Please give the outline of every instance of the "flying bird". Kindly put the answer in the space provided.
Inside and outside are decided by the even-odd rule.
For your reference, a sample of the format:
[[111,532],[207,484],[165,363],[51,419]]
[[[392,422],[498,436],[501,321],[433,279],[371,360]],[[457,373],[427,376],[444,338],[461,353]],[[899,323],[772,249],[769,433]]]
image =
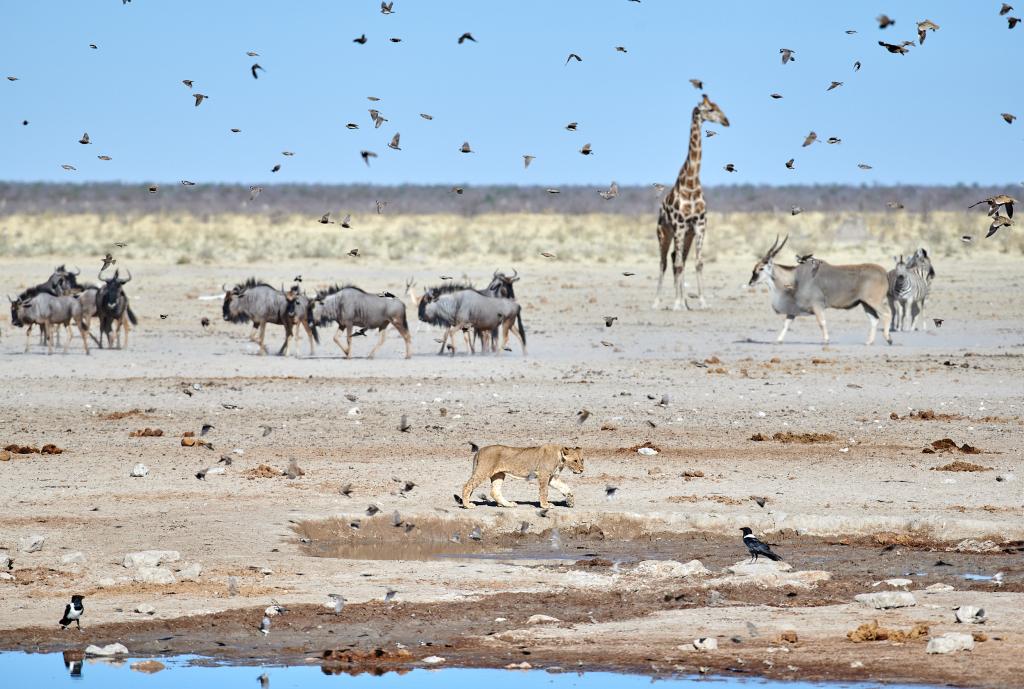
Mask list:
[[783,98],[782,94],[776,93],[771,93],[770,96],[773,99],[781,99]]
[[843,85],[843,82],[837,81],[831,81],[830,85],[826,90],[826,91],[830,91],[835,89]]
[[933,318],[932,320],[937,328],[941,327],[944,321],[944,319],[938,318]]
[[390,40],[389,41],[393,43],[398,43],[402,42],[402,38],[392,37],[388,39]]
[[795,216],[801,213],[803,210],[801,207],[794,205],[792,206],[791,207],[791,216]]
[[394,12],[393,8],[394,2],[385,2],[382,0],[380,10],[382,14],[387,15],[393,14]]
[[72,595],[70,603],[65,606],[63,616],[59,623],[62,629],[66,629],[74,621],[81,632],[80,620],[84,612],[84,606],[83,604],[84,596],[80,595]]
[[98,155],[97,158],[102,161],[109,161],[113,159],[108,155]]
[[895,20],[892,19],[884,14],[880,14],[876,19],[879,25],[879,29],[885,29],[895,24]]
[[347,253],[348,256],[354,257],[358,257],[360,254],[359,255],[359,250],[358,248],[354,248]]
[[756,562],[759,557],[763,556],[773,561],[781,561],[783,558],[771,551],[769,545],[761,541],[754,535],[749,527],[743,527],[741,531],[743,535],[743,541],[752,557],[752,562]]
[[333,224],[334,221],[329,219],[330,212],[326,212],[321,217],[318,222],[321,224]]
[[602,316],[605,322],[605,326],[610,328],[613,324],[619,318],[616,316]]
[[791,49],[784,48],[779,50],[781,57],[782,64],[786,64],[790,61],[795,61],[794,53],[796,52]]
[[195,99],[195,107],[198,107],[203,101],[205,99],[210,98],[204,94],[198,93],[194,93],[193,95]]
[[179,181],[184,186],[194,186],[197,184],[193,181],[189,180],[183,180],[185,179]]
[[816,132],[812,131],[805,137],[804,143],[803,141],[802,147],[807,147],[813,143],[817,140],[817,136]]
[[576,419],[576,423],[581,426],[591,415],[590,411],[586,409],[583,409],[577,412]]
[[584,156],[592,155],[592,148],[590,143],[586,143],[579,151]]
[[699,90],[703,90],[704,86],[702,80],[698,79],[689,79],[689,81],[695,88]]
[[787,161],[786,160],[785,166],[786,168],[791,170],[795,169],[794,166],[795,159],[793,158],[792,158]]
[[238,128],[232,128],[229,130],[233,133],[240,133],[242,129]]
[[388,144],[388,147],[394,150],[402,150],[399,145],[400,141],[400,133],[395,133],[391,140]]
[[430,121],[434,119],[432,115],[425,113],[419,113],[419,116],[424,119]]
[[389,202],[385,200],[376,200],[375,202],[376,206],[377,214],[380,215],[382,214],[384,209],[388,204]]
[[718,133],[717,131],[708,129],[709,130],[705,130],[705,134],[707,138],[710,138],[717,135]]
[[1005,208],[1008,217],[1012,219],[1013,213],[1013,207],[1017,200],[1005,194],[1000,194],[995,196],[986,198],[967,207],[970,208],[986,203],[989,207],[988,215],[995,217],[998,213],[1000,207]]
[[733,163],[729,163],[725,165],[723,169],[728,172],[732,173],[737,171],[737,169]]
[[842,139],[837,137],[832,136],[827,139],[826,142],[833,145],[841,143]]
[[558,258],[557,257],[554,253],[548,252],[544,251],[546,252],[540,252],[540,256],[550,259]]
[[941,27],[927,19],[917,23],[918,43],[923,46],[928,31],[936,31]]
[[388,121],[387,119],[383,117],[379,111],[375,109],[371,109],[368,111],[374,124],[375,128],[379,128],[384,123]]
[[346,214],[345,218],[341,221],[340,225],[342,228],[349,229],[351,228],[351,214]]
[[367,40],[365,33],[363,33],[358,37],[354,39],[353,38],[353,42],[361,45],[366,44]]
[[524,164],[524,169],[528,168],[532,162],[535,158],[535,156],[527,154],[525,154],[522,156]]
[[623,54],[628,53],[628,51],[624,46],[616,46],[615,49],[618,52],[625,53]]
[[895,54],[899,54],[903,55],[910,51],[904,46],[892,44],[882,41],[878,41],[878,44],[883,47],[889,52]]
[[477,42],[470,32],[464,32],[458,39],[458,44],[460,45],[467,41]]
[[413,426],[409,423],[407,415],[403,414],[400,419],[398,430],[401,432],[409,432]]
[[274,173],[278,172],[281,168],[281,164],[276,164],[272,167],[271,172]]
[[265,71],[265,69],[261,67],[258,63],[254,63],[251,68],[251,73],[254,79],[258,79],[257,70],[261,71]]
[[258,195],[262,192],[263,188],[262,187],[253,185],[254,186],[250,186],[250,201],[254,201]]
[[570,53],[568,56],[565,64],[567,65],[570,61],[574,59],[578,62],[582,62],[582,59],[578,54],[574,53]]
[[190,89],[192,89],[193,85],[193,80],[189,79],[185,79],[181,81],[184,85]]
[[79,140],[78,142],[83,145],[90,144],[91,142],[89,136],[87,132],[85,132]]
[[100,272],[104,272],[109,266],[116,264],[116,260],[109,251],[102,259],[102,266]]
[[1001,113],[1001,118],[1009,124],[1013,124],[1014,120],[1017,119],[1016,115],[1009,113]]
[[473,152],[468,141],[466,141],[460,146],[458,150],[462,153],[471,153]]
[[858,163],[858,168],[865,170],[869,170],[872,169],[872,166],[868,164],[864,163]]
[[569,122],[565,127],[566,130],[575,132],[578,128],[578,123],[576,122]]
[[999,16],[1004,16],[1014,9],[1013,6],[1003,2],[999,12]]
[[619,489],[618,487],[607,485],[605,489],[605,495],[606,499],[612,499],[618,491]]
[[95,43],[90,43],[88,47],[95,50],[99,48],[98,47]]
[[1020,23],[1021,19],[1017,17],[1007,17],[1008,25],[1008,29],[1013,30],[1018,23]]
[[619,188],[616,182],[612,181],[608,189],[606,190],[598,191],[598,194],[605,200],[611,200],[619,195]]
[[365,150],[361,150],[360,154],[365,164],[369,167],[370,165],[370,158],[376,158],[377,154],[374,152]]
[[860,70],[862,65],[860,61],[859,60],[854,62],[853,67],[855,72],[857,72]]
[[987,233],[986,238],[993,236],[1001,227],[1009,227],[1013,225],[1013,221],[1006,216],[1000,215],[995,215]]

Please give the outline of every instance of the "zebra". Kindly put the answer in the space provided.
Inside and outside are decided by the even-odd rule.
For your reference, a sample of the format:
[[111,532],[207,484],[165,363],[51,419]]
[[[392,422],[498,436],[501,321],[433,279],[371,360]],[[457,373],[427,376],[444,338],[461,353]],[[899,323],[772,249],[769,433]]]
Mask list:
[[889,288],[888,298],[892,314],[891,329],[900,331],[916,330],[920,318],[921,330],[927,330],[927,322],[924,316],[925,304],[935,272],[925,249],[920,248],[906,261],[902,255],[895,257],[896,266],[888,272]]

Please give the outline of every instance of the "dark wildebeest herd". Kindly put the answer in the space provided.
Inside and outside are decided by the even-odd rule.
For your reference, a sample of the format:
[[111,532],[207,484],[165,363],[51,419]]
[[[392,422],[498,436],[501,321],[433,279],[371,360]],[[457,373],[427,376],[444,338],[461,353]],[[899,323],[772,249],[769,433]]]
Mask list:
[[[250,339],[257,343],[261,354],[267,351],[264,342],[266,324],[281,325],[285,332],[285,340],[278,353],[286,356],[303,330],[310,342],[310,355],[314,354],[314,342],[319,342],[318,329],[334,323],[339,327],[333,339],[347,359],[352,356],[352,337],[365,335],[368,330],[377,330],[381,336],[367,356],[373,358],[385,341],[387,328],[392,325],[404,340],[407,359],[412,357],[412,338],[406,314],[406,304],[390,292],[372,293],[354,285],[334,285],[307,296],[298,283],[286,290],[251,278],[230,288],[226,288],[222,309],[224,321],[236,323],[252,322],[253,328]],[[506,349],[510,330],[515,333],[525,354],[525,330],[522,322],[521,307],[515,299],[513,284],[520,279],[516,271],[510,276],[496,270],[487,288],[478,290],[469,284],[446,281],[441,285],[429,288],[418,298],[411,278],[406,284],[406,294],[416,303],[420,321],[444,328],[440,352],[456,353],[456,334],[463,331],[468,350],[475,354],[475,342],[479,340],[482,351],[500,352]]]
[[[124,331],[124,347],[127,347],[129,326],[138,323],[123,286],[132,279],[129,271],[127,278],[121,278],[117,269],[111,277],[104,278],[102,269],[98,275],[99,284],[80,284],[77,279],[81,270],[71,271],[61,264],[53,272],[48,280],[25,290],[15,299],[10,299],[12,324],[17,327],[26,327],[26,352],[30,349],[32,326],[38,326],[42,343],[46,345],[48,353],[52,353],[55,341],[59,338],[61,326],[66,330],[64,353],[68,350],[72,337],[71,323],[74,323],[81,337],[84,350],[88,355],[90,336],[102,349],[104,334],[107,339],[107,346],[121,348],[121,331]],[[90,325],[93,318],[98,318],[100,326],[100,337],[96,338],[90,334]]]

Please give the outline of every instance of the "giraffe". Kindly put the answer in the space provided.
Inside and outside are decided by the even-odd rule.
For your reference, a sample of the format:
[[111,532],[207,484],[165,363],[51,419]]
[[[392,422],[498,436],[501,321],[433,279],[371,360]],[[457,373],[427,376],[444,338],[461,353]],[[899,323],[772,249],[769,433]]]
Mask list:
[[656,298],[652,308],[659,308],[662,286],[670,248],[673,265],[675,292],[674,310],[679,310],[681,302],[690,310],[690,305],[686,298],[683,279],[684,266],[692,244],[696,242],[695,251],[697,288],[700,308],[706,308],[703,292],[702,271],[703,267],[702,252],[706,226],[705,212],[706,208],[699,177],[702,145],[701,126],[706,120],[729,127],[729,120],[718,106],[704,95],[692,113],[688,155],[672,188],[663,200],[659,215],[657,234],[660,247],[660,269]]

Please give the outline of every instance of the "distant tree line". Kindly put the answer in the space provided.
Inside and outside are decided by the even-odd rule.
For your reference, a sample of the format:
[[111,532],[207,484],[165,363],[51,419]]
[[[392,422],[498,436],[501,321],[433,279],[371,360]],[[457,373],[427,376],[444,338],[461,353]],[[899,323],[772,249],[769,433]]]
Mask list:
[[[388,202],[383,213],[475,215],[489,213],[608,213],[628,215],[655,213],[665,192],[650,186],[623,186],[615,199],[603,200],[594,186],[562,186],[555,195],[542,186],[467,186],[458,194],[451,187],[438,185],[407,185],[397,186],[288,184],[266,185],[253,201],[249,187],[242,185],[212,184],[187,187],[177,184],[162,184],[154,194],[143,184],[96,183],[70,184],[0,182],[0,217],[17,213],[93,213],[144,214],[151,213],[209,215],[226,213],[300,215],[319,216],[328,211],[341,218],[347,213],[376,212],[376,201]],[[886,211],[889,203],[898,203],[911,212],[961,210],[984,197],[1014,189],[1013,184],[1000,187],[985,187],[974,185],[936,186],[854,186],[840,185],[772,186],[742,185],[705,187],[705,195],[711,212],[789,212],[793,205],[808,211]]]

